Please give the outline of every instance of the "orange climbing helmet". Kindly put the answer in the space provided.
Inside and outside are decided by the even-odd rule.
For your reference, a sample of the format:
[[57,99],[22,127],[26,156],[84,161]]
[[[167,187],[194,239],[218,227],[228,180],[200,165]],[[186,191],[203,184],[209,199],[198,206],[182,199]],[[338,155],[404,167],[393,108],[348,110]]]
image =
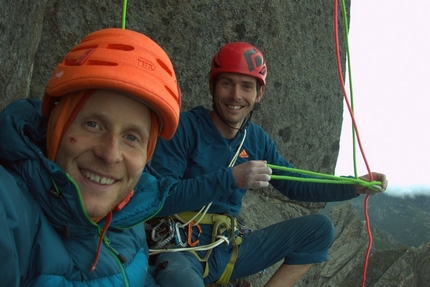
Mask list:
[[221,47],[221,49],[215,54],[211,63],[211,68],[209,76],[212,79],[221,73],[238,73],[255,77],[263,86],[266,84],[267,68],[262,52],[254,46],[244,42],[232,42]]
[[61,97],[72,92],[91,89],[103,89],[114,90],[128,94],[135,97],[150,107],[158,116],[160,129],[158,134],[165,139],[171,139],[178,125],[181,97],[174,70],[169,57],[159,45],[145,35],[134,31],[118,28],[108,28],[91,33],[72,49],[57,66],[47,84],[42,103],[42,113],[47,118]]

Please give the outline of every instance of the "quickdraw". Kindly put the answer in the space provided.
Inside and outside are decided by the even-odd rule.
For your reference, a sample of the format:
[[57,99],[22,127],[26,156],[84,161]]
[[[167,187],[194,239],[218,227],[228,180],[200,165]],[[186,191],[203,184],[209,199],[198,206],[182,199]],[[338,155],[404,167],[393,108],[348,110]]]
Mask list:
[[[175,225],[174,221],[168,218],[164,218],[157,221],[156,220],[152,220],[146,223],[145,224],[145,229],[149,243],[151,248],[168,248],[172,245],[172,241],[175,235]],[[153,223],[156,225],[154,226],[150,225]]]

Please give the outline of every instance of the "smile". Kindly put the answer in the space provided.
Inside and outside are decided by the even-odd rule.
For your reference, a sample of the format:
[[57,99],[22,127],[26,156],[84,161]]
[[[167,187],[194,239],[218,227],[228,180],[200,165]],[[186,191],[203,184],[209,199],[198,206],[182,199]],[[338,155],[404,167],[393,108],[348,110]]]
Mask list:
[[242,108],[242,106],[238,106],[228,105],[227,107],[231,109],[238,110]]
[[114,179],[106,177],[101,176],[90,172],[85,170],[81,170],[81,172],[86,178],[99,184],[105,185],[109,185],[114,183],[115,181]]

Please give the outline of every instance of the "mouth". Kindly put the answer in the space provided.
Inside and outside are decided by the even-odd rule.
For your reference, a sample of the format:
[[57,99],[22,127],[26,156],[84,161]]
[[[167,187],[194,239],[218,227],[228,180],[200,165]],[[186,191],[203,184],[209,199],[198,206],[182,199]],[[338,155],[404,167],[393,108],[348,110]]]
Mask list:
[[243,108],[243,106],[231,105],[225,105],[230,109],[235,110],[239,110]]
[[87,170],[81,170],[81,174],[88,179],[99,184],[104,185],[109,185],[113,184],[116,180],[112,178],[99,175],[91,172]]

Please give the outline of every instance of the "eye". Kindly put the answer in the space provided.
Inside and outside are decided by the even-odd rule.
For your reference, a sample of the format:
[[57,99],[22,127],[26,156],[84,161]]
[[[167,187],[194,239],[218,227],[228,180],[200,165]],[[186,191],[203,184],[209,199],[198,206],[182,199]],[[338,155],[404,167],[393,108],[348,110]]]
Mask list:
[[89,121],[85,122],[85,125],[91,128],[97,128],[99,126],[97,122],[93,121]]
[[243,84],[243,88],[246,90],[251,90],[255,87],[253,85],[249,84]]
[[139,141],[137,137],[135,135],[131,134],[127,134],[125,137],[128,141],[137,142]]
[[231,83],[230,82],[225,80],[221,80],[220,82],[220,86],[221,85],[225,87],[227,87],[231,86]]

